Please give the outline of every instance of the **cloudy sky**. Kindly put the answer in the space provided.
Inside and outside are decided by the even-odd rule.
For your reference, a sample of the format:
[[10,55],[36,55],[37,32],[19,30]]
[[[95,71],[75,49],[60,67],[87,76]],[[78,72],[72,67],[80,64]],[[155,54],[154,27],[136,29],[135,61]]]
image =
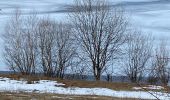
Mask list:
[[[142,31],[146,34],[152,34],[157,40],[162,39],[169,39],[170,37],[170,0],[110,0],[111,4],[114,8],[116,5],[116,7],[120,6],[124,8],[125,10],[126,15],[130,21],[130,22],[134,28]],[[16,8],[20,8],[22,10],[23,14],[27,14],[31,11],[37,11],[39,14],[39,16],[48,15],[57,20],[62,20],[66,18],[66,12],[68,12],[64,9],[68,7],[66,6],[72,5],[74,0],[0,0],[0,33],[3,34],[4,32],[4,27],[12,14],[13,16],[14,11]],[[6,66],[3,60],[2,50],[1,50],[0,51],[0,70],[7,70]],[[1,38],[0,40],[1,49],[4,48],[3,47],[3,42]]]

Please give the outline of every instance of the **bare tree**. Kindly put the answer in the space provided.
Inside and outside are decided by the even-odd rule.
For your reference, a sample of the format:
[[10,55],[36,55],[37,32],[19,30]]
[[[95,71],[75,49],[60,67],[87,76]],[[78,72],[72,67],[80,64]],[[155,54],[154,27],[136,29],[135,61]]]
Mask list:
[[63,79],[66,68],[71,66],[74,60],[74,55],[76,52],[73,41],[73,36],[71,30],[71,26],[67,24],[62,23],[58,23],[53,20],[50,20],[49,16],[48,18],[43,17],[43,18],[38,17],[34,14],[29,16],[22,16],[20,11],[18,10],[17,9],[15,16],[13,16],[9,22],[6,27],[6,32],[4,35],[5,48],[4,53],[7,64],[9,66],[11,70],[19,72],[23,74],[32,74],[42,70],[45,76],[57,76]]
[[19,30],[21,26],[20,24],[21,22],[20,12],[21,11],[17,10],[15,16],[14,15],[6,26],[5,30],[4,39],[3,37],[5,44],[4,44],[5,46],[4,55],[6,62],[6,63],[9,67],[9,69],[14,71],[18,71],[18,70],[22,72],[21,66],[18,60],[20,59],[19,53],[20,51],[20,46],[21,44],[20,39],[21,37],[20,30]]
[[23,51],[25,55],[24,56],[23,60],[25,64],[25,67],[29,69],[27,69],[28,71],[26,72],[34,74],[36,72],[36,68],[38,59],[37,58],[38,54],[37,50],[38,52],[37,47],[37,39],[36,35],[37,36],[36,32],[38,23],[39,22],[39,18],[35,15],[37,14],[32,14],[34,15],[29,16],[25,18],[24,17],[22,28],[23,26],[23,36],[21,42],[22,40],[23,47]]
[[40,65],[42,68],[43,72],[45,76],[53,76],[54,74],[54,72],[55,66],[53,66],[53,62],[52,61],[53,57],[51,56],[53,56],[53,52],[55,43],[55,37],[56,29],[55,31],[56,26],[54,22],[53,22],[48,19],[44,19],[46,18],[42,19],[41,20],[39,23],[37,33],[38,42],[39,58],[41,59],[40,61]]
[[112,70],[114,70],[112,66],[111,69],[109,69],[105,70],[106,75],[106,79],[108,82],[112,82],[113,81],[113,77],[114,71]]
[[56,56],[55,54],[56,58],[55,63],[56,63],[57,69],[57,76],[61,78],[65,77],[64,76],[64,74],[66,70],[66,68],[71,67],[73,65],[74,59],[76,53],[76,49],[74,45],[73,34],[72,36],[71,28],[68,24],[60,23],[57,26],[56,41],[56,45],[55,45],[57,49]]
[[75,4],[73,7],[74,12],[70,14],[70,18],[74,27],[73,31],[80,47],[79,49],[78,49],[80,53],[79,54],[83,55],[82,57],[86,58],[87,62],[89,62],[91,67],[92,67],[93,73],[96,80],[100,80],[100,77],[103,71],[103,70],[111,60],[111,57],[115,57],[121,52],[120,47],[124,42],[124,35],[126,28],[126,24],[127,24],[123,16],[123,12],[122,12],[118,10],[111,10],[109,4],[106,0],[75,0]]
[[151,56],[152,46],[151,42],[151,38],[149,36],[145,36],[138,32],[133,33],[135,34],[130,34],[128,38],[129,40],[126,47],[127,52],[127,56],[125,56],[125,60],[123,61],[124,63],[124,71],[127,76],[128,76],[132,83],[133,82],[139,82],[143,76],[144,71],[147,66],[147,64]]
[[71,67],[71,74],[73,74],[73,77],[71,78],[79,79],[83,79],[81,80],[86,79],[89,77],[87,76],[91,74],[91,70],[90,70],[88,62],[87,62],[83,59],[81,58],[83,57],[78,57],[78,54],[76,57],[76,61],[74,65],[74,66]]
[[158,77],[163,84],[164,85],[166,86],[168,82],[170,77],[170,73],[169,60],[170,60],[169,55],[169,49],[167,47],[166,42],[162,41],[160,44],[160,45],[155,51],[155,55],[153,59],[154,59],[152,63],[153,68],[152,70],[156,72],[156,75],[154,76]]
[[67,24],[62,23],[58,23],[54,21],[49,19],[49,18],[41,19],[41,20],[39,24],[38,33],[39,40],[38,38],[39,50],[40,53],[39,56],[41,59],[40,63],[43,70],[44,75],[49,76],[53,76],[57,75],[57,77],[63,78],[67,67],[70,67],[72,63],[74,55],[76,51],[76,50],[73,45],[73,41],[71,31],[71,27]]
[[5,49],[4,53],[7,64],[10,68],[10,69],[14,71],[18,71],[22,73],[23,74],[28,74],[35,73],[36,59],[36,45],[35,30],[37,23],[37,19],[36,15],[28,16],[30,17],[24,18],[25,17],[21,16],[21,12],[18,10],[16,10],[16,12],[14,16],[13,15],[11,19],[9,22],[6,27],[6,31],[4,35]]
[[[153,63],[150,69],[146,70],[148,71],[148,75],[147,82],[154,85],[158,83],[159,79],[159,76],[157,70],[155,68],[155,63],[154,65],[155,61],[150,61]],[[155,58],[154,57],[154,59],[155,59]]]

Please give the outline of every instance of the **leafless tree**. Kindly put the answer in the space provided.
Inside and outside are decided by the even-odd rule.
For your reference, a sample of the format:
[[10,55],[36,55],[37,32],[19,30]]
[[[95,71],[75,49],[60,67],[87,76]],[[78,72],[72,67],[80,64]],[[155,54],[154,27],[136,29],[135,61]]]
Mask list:
[[67,24],[62,23],[58,23],[48,18],[43,18],[39,23],[38,34],[39,40],[38,38],[39,49],[40,55],[39,55],[41,59],[40,63],[43,70],[43,73],[47,76],[51,76],[58,75],[56,76],[62,78],[64,77],[64,73],[67,67],[69,67],[72,63],[73,58],[75,53],[76,53],[76,50],[73,45],[73,41],[71,31],[71,27]]
[[[160,41],[160,42],[156,48],[157,49],[153,50],[153,55],[151,61],[151,66],[152,64],[151,68],[147,69],[148,71],[149,69],[149,82],[155,84],[160,83],[158,82],[162,82],[162,86],[163,85],[166,87],[168,84],[170,76],[169,61],[169,49],[167,45],[167,41],[163,40],[164,41]],[[164,94],[159,94],[155,91],[156,92],[150,92],[149,90],[142,88],[142,89],[146,91],[158,100],[162,100],[159,98],[164,95],[164,96],[169,97],[170,97],[169,93],[169,89],[167,90],[168,89],[163,89],[158,92],[162,91],[160,92],[164,93],[168,93],[166,95]],[[138,85],[142,87],[140,84]]]
[[108,0],[75,0],[75,4],[73,7],[74,12],[70,14],[69,13],[70,19],[74,27],[73,31],[76,38],[78,42],[80,48],[78,49],[80,53],[79,54],[83,55],[87,62],[89,62],[91,67],[92,67],[93,73],[96,80],[100,80],[101,75],[105,67],[109,67],[106,65],[111,61],[111,57],[115,57],[121,52],[120,47],[124,42],[124,35],[126,28],[127,23],[124,18],[123,13],[122,11],[116,10],[111,10],[109,4],[110,3],[106,1]]
[[73,74],[73,78],[80,79],[86,79],[89,77],[87,76],[91,74],[91,70],[90,70],[88,62],[87,62],[83,59],[81,58],[83,57],[78,57],[78,54],[76,57],[76,61],[74,65],[71,69],[72,70],[71,73]]
[[150,62],[154,62],[151,67],[151,68],[147,70],[148,74],[147,82],[154,85],[158,83],[159,80],[159,76],[157,70],[156,70],[154,65],[155,61],[152,61]]
[[4,43],[5,47],[4,54],[6,62],[9,67],[10,70],[17,71],[19,70],[22,71],[21,67],[20,69],[21,65],[19,63],[19,61],[18,61],[20,57],[19,55],[20,47],[20,38],[21,36],[19,31],[20,27],[21,27],[19,22],[21,22],[20,13],[17,9],[15,16],[14,15],[12,19],[11,17],[11,23],[9,23],[6,25],[4,37],[3,40],[4,38],[5,45]]
[[15,15],[11,17],[11,19],[8,24],[7,23],[6,30],[4,36],[5,49],[4,51],[5,57],[7,64],[10,68],[10,69],[14,71],[18,71],[22,73],[23,74],[30,74],[35,73],[36,59],[37,54],[36,50],[36,44],[35,31],[37,23],[37,19],[36,15],[33,15],[26,18],[24,18],[19,10],[16,10],[16,11]]
[[18,10],[17,9],[15,16],[13,16],[9,22],[6,27],[6,31],[4,35],[4,39],[5,47],[4,53],[7,64],[10,68],[11,70],[19,72],[23,74],[31,74],[35,73],[39,71],[44,73],[44,75],[49,76],[57,76],[63,79],[66,68],[71,66],[74,60],[74,55],[76,52],[76,48],[72,45],[74,45],[73,36],[71,30],[71,26],[67,24],[63,23],[58,23],[54,20],[52,20],[48,17],[41,17],[43,18],[38,17],[34,14],[29,16],[22,16],[20,11]]
[[147,66],[147,64],[151,56],[152,47],[151,38],[149,36],[145,36],[143,35],[139,32],[134,32],[134,33],[129,35],[128,39],[129,39],[126,47],[127,55],[125,58],[124,63],[124,71],[127,76],[128,76],[132,83],[133,82],[139,82],[143,76],[144,71]]
[[112,82],[113,78],[113,72],[114,74],[113,67],[110,68],[112,69],[109,69],[105,70],[106,75],[106,79],[108,82]]
[[26,72],[28,73],[32,73],[34,74],[36,70],[37,62],[37,54],[38,56],[37,49],[37,40],[36,35],[37,37],[36,32],[38,23],[38,19],[39,20],[37,16],[33,14],[34,15],[29,16],[25,18],[24,18],[22,27],[23,27],[22,33],[23,31],[23,38],[22,36],[21,41],[23,45],[23,50],[22,50],[24,54],[24,58],[22,59],[24,63],[25,69],[29,70]]
[[42,67],[43,72],[45,76],[50,76],[54,75],[54,71],[55,67],[53,66],[52,59],[53,53],[52,53],[54,48],[55,40],[55,35],[56,31],[55,30],[56,26],[55,23],[49,20],[47,20],[44,18],[45,19],[41,19],[41,21],[39,23],[37,31],[38,44],[39,56],[40,60],[41,58],[40,62],[40,66]]
[[[106,81],[111,82],[113,81],[113,75],[115,74],[119,76],[118,73],[115,73],[116,67],[115,69],[114,62],[112,62],[108,68],[107,66],[104,70],[104,71],[106,78],[105,77]],[[117,62],[118,62],[118,61],[117,60]]]
[[163,84],[164,85],[166,86],[168,82],[170,77],[170,73],[169,60],[170,60],[169,55],[169,50],[167,46],[165,41],[163,41],[159,44],[161,45],[155,50],[155,55],[153,59],[154,59],[152,63],[153,68],[152,70],[156,72],[156,75],[160,80]]
[[72,36],[71,28],[68,24],[60,23],[57,26],[56,41],[56,45],[55,45],[57,49],[56,56],[55,54],[56,58],[55,63],[56,63],[57,69],[57,76],[61,78],[65,77],[64,76],[64,74],[66,70],[66,68],[71,67],[72,64],[73,66],[74,58],[76,53],[76,49],[74,45],[73,34]]

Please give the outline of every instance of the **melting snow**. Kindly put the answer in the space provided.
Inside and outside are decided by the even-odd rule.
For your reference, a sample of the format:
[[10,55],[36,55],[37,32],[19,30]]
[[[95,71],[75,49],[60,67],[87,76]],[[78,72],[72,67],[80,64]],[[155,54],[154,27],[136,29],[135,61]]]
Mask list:
[[134,87],[131,89],[138,90],[146,89],[153,90],[160,90],[165,88],[161,86],[149,85],[146,87]]
[[[147,92],[141,91],[115,91],[110,89],[104,88],[85,88],[71,87],[67,88],[61,87],[65,84],[59,83],[57,81],[43,80],[37,81],[33,83],[35,84],[27,84],[27,81],[22,80],[18,81],[16,80],[12,80],[8,78],[4,78],[0,77],[0,91],[3,92],[28,92],[45,93],[50,93],[75,95],[93,95],[108,96],[126,98],[133,98],[150,99],[155,99],[152,95]],[[169,94],[158,92],[156,93],[159,98],[163,100],[170,100],[170,96],[166,96]]]

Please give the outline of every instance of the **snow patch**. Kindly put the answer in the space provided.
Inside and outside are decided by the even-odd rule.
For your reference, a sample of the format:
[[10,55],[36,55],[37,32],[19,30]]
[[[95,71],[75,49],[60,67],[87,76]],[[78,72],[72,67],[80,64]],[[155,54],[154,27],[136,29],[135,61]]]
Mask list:
[[[150,99],[155,99],[152,95],[147,92],[141,91],[117,91],[105,88],[87,88],[71,87],[67,88],[61,87],[65,84],[59,83],[57,81],[45,80],[41,80],[34,83],[36,84],[27,84],[27,81],[24,81],[12,80],[8,78],[4,78],[0,77],[0,92],[27,92],[44,93],[50,93],[59,94],[76,95],[91,95],[108,96],[114,97],[127,98],[133,98]],[[159,98],[163,100],[170,100],[170,96],[166,96],[170,94],[158,92],[155,94],[159,95]],[[150,87],[154,88],[156,87],[152,86]]]
[[131,89],[138,90],[146,89],[153,90],[160,90],[165,88],[161,86],[149,85],[145,87],[134,87]]

